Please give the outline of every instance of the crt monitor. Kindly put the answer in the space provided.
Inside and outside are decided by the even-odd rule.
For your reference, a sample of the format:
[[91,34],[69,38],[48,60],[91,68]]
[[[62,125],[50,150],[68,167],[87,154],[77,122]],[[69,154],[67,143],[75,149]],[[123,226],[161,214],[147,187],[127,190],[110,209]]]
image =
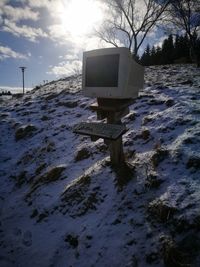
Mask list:
[[123,47],[124,48],[108,48],[89,51],[83,53],[83,77],[82,82],[83,92],[85,96],[103,98],[117,98],[121,99],[134,98],[138,96],[139,89],[143,88],[144,76],[144,69],[142,66],[135,62],[129,50]]

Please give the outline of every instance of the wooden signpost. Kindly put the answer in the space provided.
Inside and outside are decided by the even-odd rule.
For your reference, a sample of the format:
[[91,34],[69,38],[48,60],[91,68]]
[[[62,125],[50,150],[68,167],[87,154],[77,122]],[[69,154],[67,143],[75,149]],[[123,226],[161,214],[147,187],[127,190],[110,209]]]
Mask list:
[[105,143],[107,144],[110,152],[110,156],[112,165],[118,166],[124,163],[124,155],[123,150],[122,135],[127,131],[126,127],[122,123],[120,119],[129,113],[129,106],[133,103],[133,99],[111,99],[97,98],[97,103],[91,105],[90,108],[95,111],[96,111],[97,115],[97,119],[101,120],[106,118],[107,123],[89,123],[83,122],[75,126],[74,131],[76,133],[84,135],[89,135],[92,141],[96,141],[99,138],[103,138]]

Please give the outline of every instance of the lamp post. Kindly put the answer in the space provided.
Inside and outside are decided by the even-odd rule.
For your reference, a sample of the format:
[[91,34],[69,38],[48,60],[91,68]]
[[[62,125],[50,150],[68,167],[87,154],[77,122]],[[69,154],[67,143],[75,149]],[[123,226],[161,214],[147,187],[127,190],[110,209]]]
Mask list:
[[23,86],[23,96],[25,92],[24,83],[24,72],[26,68],[27,67],[18,67],[22,70],[22,74]]

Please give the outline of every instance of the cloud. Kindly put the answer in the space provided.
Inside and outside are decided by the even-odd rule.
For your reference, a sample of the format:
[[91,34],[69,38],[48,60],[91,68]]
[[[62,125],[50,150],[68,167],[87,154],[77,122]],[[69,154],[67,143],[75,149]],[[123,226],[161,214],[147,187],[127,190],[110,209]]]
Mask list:
[[56,7],[63,6],[63,0],[52,0],[54,1],[48,0],[25,0],[21,2],[25,2],[28,3],[29,6],[35,8],[44,8],[44,7],[48,9],[52,9]]
[[167,37],[169,36],[165,35],[163,36],[162,36],[158,39],[156,43],[154,43],[154,46],[157,47],[162,47],[162,45],[165,39],[169,38]]
[[53,66],[49,72],[46,73],[48,74],[53,74],[57,76],[68,76],[76,74],[80,74],[81,72],[82,65],[82,61],[78,60],[73,60],[75,61],[68,61],[66,62],[64,61],[58,64],[60,65],[56,66]]
[[30,41],[35,42],[37,38],[42,37],[48,37],[47,33],[46,33],[40,28],[36,28],[25,25],[21,25],[21,26],[18,25],[14,22],[10,21],[6,19],[4,21],[4,26],[2,27],[2,31],[9,32],[18,37],[23,37],[29,40]]
[[60,0],[52,0],[54,1],[46,0],[24,0],[29,6],[29,7],[33,8],[37,8],[37,9],[41,8],[45,8],[48,12],[50,17],[56,18],[62,13],[65,8],[65,4],[69,2],[69,0],[64,0],[66,1]]
[[4,5],[5,7],[5,3],[6,4],[10,1],[8,0],[1,0],[0,3],[0,7],[1,9]]
[[[21,21],[29,20],[30,21],[39,21],[40,17],[40,15],[39,11],[32,10],[30,6],[14,7],[11,5],[9,5],[10,1],[4,0],[0,0],[0,24],[1,26],[0,31],[8,32],[13,34],[15,36],[19,37],[23,37],[29,40],[30,41],[34,42],[40,37],[48,37],[47,33],[43,30],[41,28],[37,28],[30,26],[29,26],[25,23],[22,24]],[[23,3],[28,4],[24,1],[20,1],[23,5]]]
[[36,12],[32,10],[28,7],[21,8],[19,7],[13,7],[9,5],[6,5],[2,7],[1,10],[2,15],[6,16],[9,20],[13,21],[18,22],[22,20],[30,20],[37,21],[39,18],[39,12]]
[[10,48],[6,46],[1,46],[0,44],[0,60],[3,60],[8,58],[21,59],[28,59],[29,54],[28,56],[20,53],[16,52]]
[[62,24],[53,24],[48,27],[49,36],[52,40],[57,41],[59,41],[60,44],[64,44],[67,41],[71,40],[70,36],[66,34],[66,31]]

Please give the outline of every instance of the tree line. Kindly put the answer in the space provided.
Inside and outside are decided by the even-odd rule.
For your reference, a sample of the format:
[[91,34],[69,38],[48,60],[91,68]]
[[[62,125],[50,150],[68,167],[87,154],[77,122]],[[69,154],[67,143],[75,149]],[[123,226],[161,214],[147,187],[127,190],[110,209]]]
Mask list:
[[[139,60],[141,64],[145,66],[156,65],[161,65],[179,63],[192,63],[194,59],[192,58],[194,57],[193,52],[191,49],[190,41],[187,35],[187,34],[181,36],[177,35],[176,35],[174,39],[172,34],[170,34],[163,42],[161,46],[152,46],[151,48],[149,44],[148,44],[142,55]],[[199,53],[199,57],[200,55],[200,42],[197,38],[197,35],[196,37],[196,53]]]
[[[184,36],[176,36],[177,40],[173,40],[172,36],[165,40],[161,48],[157,47],[147,48],[144,57],[149,58],[147,61],[153,60],[158,64],[176,61],[183,56],[178,53],[184,48],[184,57],[188,58],[190,55],[190,60],[195,61],[200,68],[200,56],[199,47],[200,37],[196,38],[200,28],[200,0],[108,0],[101,0],[108,7],[107,10],[106,18],[102,26],[98,29],[96,31],[98,37],[105,42],[117,47],[124,45],[124,46],[128,47],[134,58],[138,60],[138,52],[147,36],[154,28],[159,27],[175,35],[184,34]],[[184,46],[179,50],[177,47],[183,45]],[[152,56],[150,60],[149,54]],[[152,64],[148,62],[144,64]],[[177,55],[174,54],[176,50]]]

